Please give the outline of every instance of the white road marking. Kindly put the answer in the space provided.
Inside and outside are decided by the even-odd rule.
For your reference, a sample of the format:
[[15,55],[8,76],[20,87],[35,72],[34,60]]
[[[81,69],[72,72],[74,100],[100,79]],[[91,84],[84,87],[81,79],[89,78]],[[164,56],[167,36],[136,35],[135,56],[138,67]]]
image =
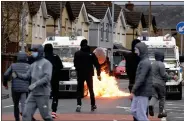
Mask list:
[[7,105],[9,106],[4,106],[4,108],[7,108],[15,106],[13,105]]
[[184,117],[174,117],[176,118],[180,118],[184,119]]
[[184,110],[180,110],[176,109],[178,110],[174,109],[165,109],[168,111],[176,111],[174,112],[178,111],[181,112],[179,111],[183,112]]
[[116,106],[116,108],[120,108],[125,110],[126,111],[130,112],[130,107],[128,107]]
[[165,118],[161,118],[161,121],[166,121],[168,120],[164,117]]
[[[4,108],[9,108],[15,106],[13,105],[9,105],[7,106],[2,107]],[[20,102],[19,105],[21,104]]]
[[165,105],[174,106],[184,106],[184,105],[176,104],[167,104]]

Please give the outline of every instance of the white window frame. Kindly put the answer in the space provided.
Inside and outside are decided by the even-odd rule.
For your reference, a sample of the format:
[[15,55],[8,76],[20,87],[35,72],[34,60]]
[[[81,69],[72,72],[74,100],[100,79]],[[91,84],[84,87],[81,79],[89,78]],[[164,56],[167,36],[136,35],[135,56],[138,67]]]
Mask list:
[[104,23],[102,23],[101,26],[101,41],[103,41],[104,37]]
[[109,23],[106,23],[106,42],[110,41],[109,40]]
[[43,17],[41,15],[40,17],[39,26],[40,24],[39,31],[39,38],[42,39],[43,35],[42,24],[43,26]]

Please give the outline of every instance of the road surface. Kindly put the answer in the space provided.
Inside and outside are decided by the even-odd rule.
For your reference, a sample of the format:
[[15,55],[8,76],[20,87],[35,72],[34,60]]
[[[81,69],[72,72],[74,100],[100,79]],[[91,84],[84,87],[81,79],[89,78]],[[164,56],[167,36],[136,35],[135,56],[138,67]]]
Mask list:
[[[86,120],[84,121],[90,120],[103,121],[107,120],[112,121],[132,121],[132,117],[130,114],[130,100],[126,97],[105,98],[98,98],[96,99],[96,103],[98,108],[95,112],[91,112],[90,109],[90,102],[89,97],[87,97],[83,99],[83,104],[81,113],[77,113],[75,112],[76,106],[76,99],[61,99],[59,100],[58,109],[57,114],[58,112],[58,119],[56,120],[79,120]],[[167,100],[166,103],[166,110],[168,114],[168,115],[167,119],[163,119],[161,120],[163,121],[167,120],[168,121],[184,121],[184,99],[179,101],[175,100]],[[13,114],[13,105],[12,100],[13,99],[10,98],[2,100],[2,120],[12,120],[14,119]],[[118,81],[119,86],[121,90],[128,92],[128,80],[124,79],[122,79]],[[158,109],[158,104],[157,104],[155,109],[156,113],[155,117],[150,117],[151,121],[160,121],[161,119],[157,119]],[[37,111],[35,115],[36,118],[41,120],[41,118],[38,111]],[[183,89],[184,91],[184,86]]]

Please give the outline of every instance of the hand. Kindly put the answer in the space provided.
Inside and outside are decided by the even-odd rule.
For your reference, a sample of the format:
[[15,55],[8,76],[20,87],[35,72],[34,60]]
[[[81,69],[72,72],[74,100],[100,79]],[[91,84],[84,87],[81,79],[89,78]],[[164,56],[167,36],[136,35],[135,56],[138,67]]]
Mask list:
[[134,94],[132,92],[129,97],[129,98],[131,101],[134,96]]
[[101,81],[101,76],[98,76],[98,80]]
[[17,73],[15,72],[13,72],[12,75],[13,78],[17,78]]
[[4,86],[6,90],[8,90],[8,86]]
[[178,80],[178,76],[176,74],[173,78],[174,80]]
[[31,92],[36,86],[36,84],[34,83],[32,84],[28,87]]

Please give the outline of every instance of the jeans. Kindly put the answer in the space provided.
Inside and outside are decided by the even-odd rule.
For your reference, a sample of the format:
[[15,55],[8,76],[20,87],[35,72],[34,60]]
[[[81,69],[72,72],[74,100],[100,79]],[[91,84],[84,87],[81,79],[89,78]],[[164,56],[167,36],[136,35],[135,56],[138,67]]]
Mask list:
[[138,96],[134,96],[132,101],[131,108],[131,112],[133,116],[134,117],[139,121],[149,121],[149,120],[146,114],[148,105],[149,99],[148,97]]

